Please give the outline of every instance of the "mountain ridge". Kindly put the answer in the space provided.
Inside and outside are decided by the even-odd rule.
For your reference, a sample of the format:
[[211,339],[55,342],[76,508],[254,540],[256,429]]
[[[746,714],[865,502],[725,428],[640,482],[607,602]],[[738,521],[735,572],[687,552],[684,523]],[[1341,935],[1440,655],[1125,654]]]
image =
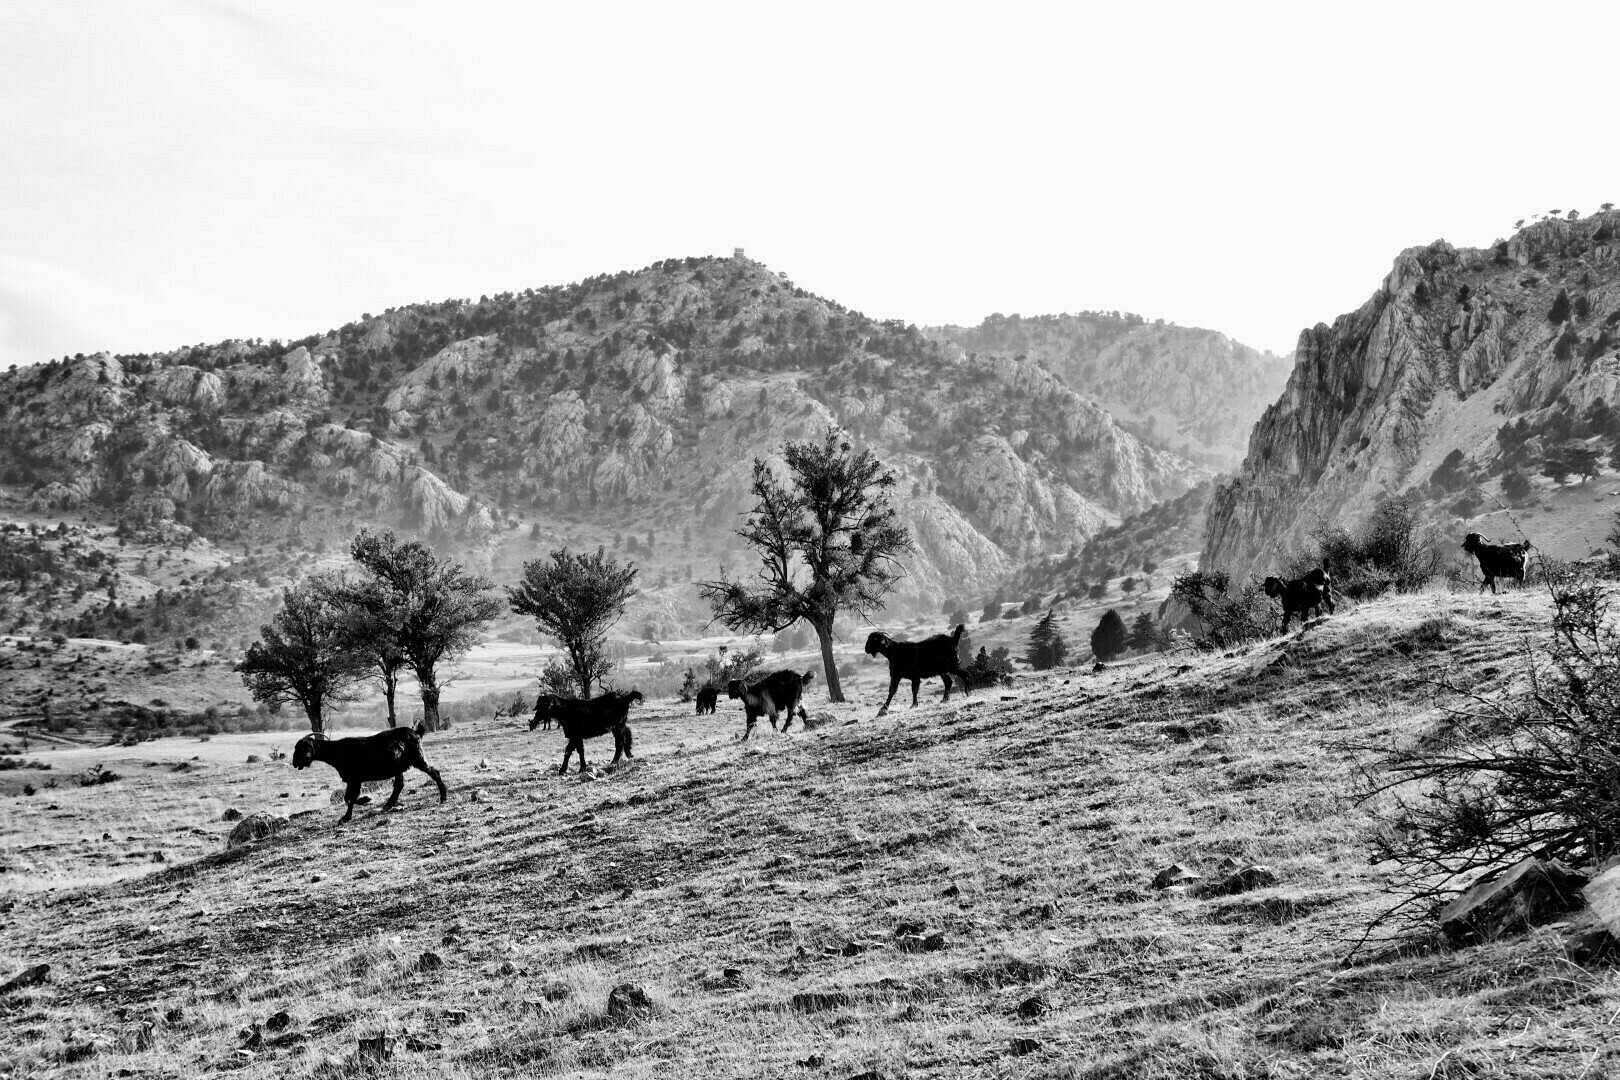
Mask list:
[[898,474],[902,515],[919,542],[900,600],[917,605],[991,586],[1036,552],[1065,549],[1122,516],[1188,489],[1209,470],[1142,443],[1096,405],[1032,362],[969,355],[895,320],[880,322],[808,293],[753,260],[691,257],[557,287],[398,308],[290,343],[232,340],[153,354],[79,356],[0,375],[0,417],[13,433],[0,450],[0,481],[18,488],[33,509],[173,522],[219,540],[243,538],[295,546],[337,542],[360,524],[388,525],[423,534],[491,571],[511,569],[544,542],[587,544],[644,532],[648,589],[667,589],[662,606],[697,616],[681,578],[703,561],[745,559],[730,532],[746,508],[750,461],[835,423],[873,448]]

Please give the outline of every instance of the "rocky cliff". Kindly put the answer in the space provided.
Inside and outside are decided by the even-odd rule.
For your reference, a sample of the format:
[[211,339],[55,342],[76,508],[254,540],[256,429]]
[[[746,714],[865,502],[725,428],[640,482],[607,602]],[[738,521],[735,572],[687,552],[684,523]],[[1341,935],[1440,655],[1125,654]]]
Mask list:
[[[1281,397],[1260,417],[1238,477],[1218,487],[1207,519],[1203,551],[1204,565],[1264,573],[1283,553],[1301,548],[1316,523],[1357,519],[1383,498],[1405,495],[1422,504],[1431,518],[1461,533],[1485,520],[1482,510],[1511,501],[1540,500],[1541,494],[1503,490],[1503,472],[1520,469],[1534,476],[1542,460],[1560,446],[1583,446],[1607,459],[1617,426],[1606,404],[1620,399],[1620,365],[1615,327],[1620,321],[1620,212],[1606,210],[1590,217],[1546,218],[1485,249],[1457,249],[1442,241],[1403,252],[1381,286],[1361,308],[1300,334],[1296,363]],[[1552,529],[1570,554],[1584,554],[1594,536],[1585,527]]]
[[1089,312],[1031,317],[992,315],[977,327],[940,327],[927,330],[930,335],[975,353],[1031,360],[1059,377],[1064,383],[1108,410],[1124,427],[1148,443],[1227,469],[1238,465],[1254,422],[1282,388],[1290,368],[1290,359],[1255,350],[1214,331],[1147,321],[1133,314]]
[[339,542],[366,522],[405,528],[472,557],[500,578],[550,542],[618,546],[647,568],[644,585],[667,589],[658,611],[721,560],[744,565],[732,533],[746,509],[750,461],[833,423],[844,425],[897,472],[903,513],[919,542],[903,594],[919,603],[943,591],[972,595],[1036,553],[1065,550],[1120,517],[1179,494],[1208,476],[1208,470],[1132,437],[1098,406],[1032,361],[972,354],[895,322],[879,322],[807,293],[753,260],[682,259],[567,286],[395,309],[295,343],[231,341],[158,355],[81,356],[0,375],[0,478],[39,512],[167,516],[213,539],[302,548]]

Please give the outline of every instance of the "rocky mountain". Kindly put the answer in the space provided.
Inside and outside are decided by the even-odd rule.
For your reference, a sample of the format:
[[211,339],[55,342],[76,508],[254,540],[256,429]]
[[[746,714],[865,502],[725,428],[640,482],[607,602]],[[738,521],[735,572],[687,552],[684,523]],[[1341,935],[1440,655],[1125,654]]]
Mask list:
[[1132,313],[1084,312],[1032,317],[992,315],[975,328],[948,326],[928,329],[930,335],[978,354],[1008,356],[1035,362],[1108,410],[1125,428],[1148,443],[1227,470],[1240,462],[1254,421],[1283,388],[1292,359],[1255,350],[1214,331],[1144,320]]
[[1608,404],[1620,400],[1620,240],[1620,212],[1607,209],[1592,216],[1547,217],[1484,249],[1456,248],[1442,241],[1402,252],[1382,285],[1360,309],[1302,332],[1286,390],[1258,421],[1239,475],[1217,489],[1205,527],[1204,565],[1264,573],[1285,552],[1299,550],[1318,521],[1350,521],[1388,497],[1406,495],[1459,537],[1468,530],[1511,534],[1504,507],[1516,503],[1528,508],[1515,515],[1543,549],[1564,556],[1585,555],[1603,535],[1610,506],[1564,487],[1568,475],[1535,479],[1551,458],[1573,452],[1606,461],[1619,427]]
[[918,542],[901,600],[935,605],[940,591],[970,595],[1041,552],[1065,550],[1122,517],[1204,481],[1209,471],[1134,438],[1098,406],[1033,361],[970,353],[897,322],[879,322],[803,291],[754,260],[686,258],[571,285],[394,309],[294,343],[233,340],[155,355],[83,355],[0,375],[0,480],[37,514],[82,513],[145,528],[181,529],[249,549],[337,550],[361,524],[377,523],[421,534],[504,580],[549,544],[609,545],[644,565],[644,595],[631,621],[660,633],[703,616],[689,580],[712,575],[717,558],[738,569],[746,559],[732,533],[746,507],[751,460],[832,424],[843,425],[897,471],[903,514]]

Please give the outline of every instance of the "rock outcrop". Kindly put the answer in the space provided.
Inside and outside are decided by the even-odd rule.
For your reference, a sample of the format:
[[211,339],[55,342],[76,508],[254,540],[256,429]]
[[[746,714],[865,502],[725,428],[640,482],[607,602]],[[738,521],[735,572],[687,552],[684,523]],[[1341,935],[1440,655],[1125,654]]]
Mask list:
[[1217,488],[1207,520],[1203,550],[1204,566],[1265,574],[1285,553],[1303,547],[1315,522],[1356,520],[1388,496],[1411,495],[1448,524],[1454,517],[1428,482],[1447,456],[1458,450],[1466,466],[1488,476],[1501,457],[1498,432],[1504,423],[1526,418],[1533,432],[1558,428],[1557,416],[1582,418],[1599,398],[1612,402],[1620,391],[1620,359],[1614,327],[1620,319],[1620,211],[1606,211],[1581,220],[1542,220],[1490,249],[1457,249],[1442,241],[1403,252],[1380,288],[1360,309],[1301,333],[1295,366],[1281,397],[1260,417],[1238,476]]

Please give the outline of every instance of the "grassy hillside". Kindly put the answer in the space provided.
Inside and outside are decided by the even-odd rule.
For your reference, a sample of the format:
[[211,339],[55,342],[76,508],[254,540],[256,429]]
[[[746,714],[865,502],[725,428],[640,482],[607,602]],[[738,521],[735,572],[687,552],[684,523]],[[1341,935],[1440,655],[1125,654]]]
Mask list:
[[[736,743],[742,718],[727,702],[713,718],[653,705],[636,719],[637,762],[588,782],[554,775],[561,739],[508,720],[461,724],[426,745],[453,790],[445,807],[414,777],[399,814],[362,811],[337,830],[332,773],[220,760],[175,768],[197,751],[179,740],[138,748],[153,763],[112,784],[7,800],[6,859],[49,856],[67,878],[139,849],[151,874],[40,893],[11,878],[0,937],[0,975],[48,961],[51,978],[0,1005],[0,1064],[13,1075],[322,1076],[1065,1076],[1069,1077],[1600,1076],[1616,1065],[1608,1024],[1620,1000],[1615,976],[1569,963],[1554,931],[1455,953],[1428,946],[1339,963],[1367,920],[1385,904],[1383,870],[1368,865],[1364,812],[1344,798],[1355,757],[1343,743],[1416,739],[1435,723],[1433,679],[1444,670],[1491,694],[1513,675],[1503,656],[1546,627],[1547,599],[1532,591],[1495,598],[1438,594],[1372,603],[1293,637],[1214,657],[1163,656],[1089,675],[1022,676],[1016,687],[874,719],[875,672],[864,670],[851,706],[812,705],[812,730]],[[156,831],[198,830],[201,848],[223,845],[222,807],[310,810],[275,839],[233,853],[153,863]],[[1150,887],[1157,870],[1177,861],[1209,874],[1227,856],[1274,867],[1277,886],[1217,900],[1168,895]],[[608,989],[627,981],[646,988],[656,1012],[625,1024],[604,1018]],[[348,1059],[358,1039],[384,1029],[400,1039],[392,1063],[372,1071]],[[240,1057],[253,1025],[285,1009],[292,1022]],[[137,1049],[142,1018],[156,1016],[150,1049]]]

